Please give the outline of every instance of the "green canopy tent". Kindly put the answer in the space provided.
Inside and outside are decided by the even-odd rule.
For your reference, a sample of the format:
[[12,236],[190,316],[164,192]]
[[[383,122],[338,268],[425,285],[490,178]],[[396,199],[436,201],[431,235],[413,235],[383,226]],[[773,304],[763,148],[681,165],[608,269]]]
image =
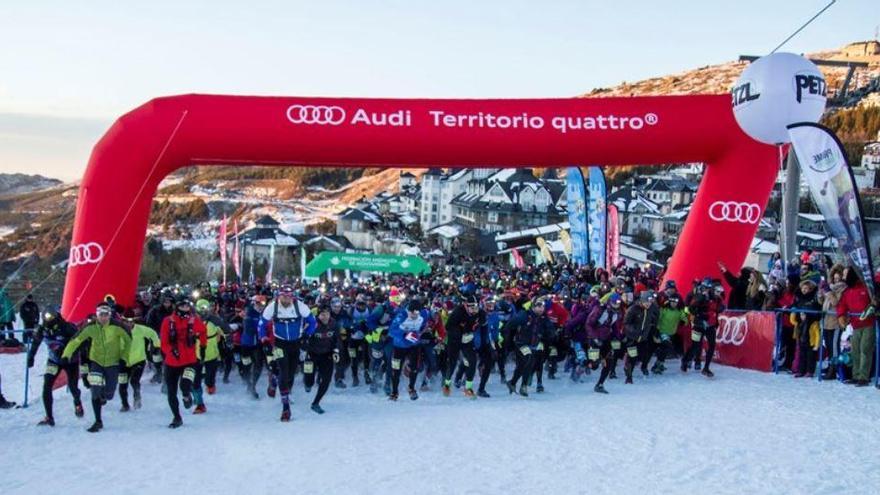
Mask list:
[[334,252],[330,251],[323,251],[308,263],[305,269],[305,275],[309,277],[318,277],[329,270],[350,270],[356,272],[372,272],[422,274],[431,273],[431,266],[424,260],[415,256],[404,256]]

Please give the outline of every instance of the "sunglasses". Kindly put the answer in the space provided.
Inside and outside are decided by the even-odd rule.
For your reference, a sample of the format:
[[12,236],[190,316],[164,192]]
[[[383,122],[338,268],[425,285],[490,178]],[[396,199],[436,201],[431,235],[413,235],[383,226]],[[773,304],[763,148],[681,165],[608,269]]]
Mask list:
[[111,312],[109,311],[103,310],[101,311],[97,311],[96,314],[98,316],[104,316],[108,317],[111,316]]

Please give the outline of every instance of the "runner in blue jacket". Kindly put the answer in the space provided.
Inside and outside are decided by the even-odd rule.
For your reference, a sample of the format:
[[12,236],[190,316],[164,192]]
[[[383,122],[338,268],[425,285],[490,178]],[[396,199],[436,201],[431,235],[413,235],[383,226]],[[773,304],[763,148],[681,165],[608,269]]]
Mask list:
[[398,395],[398,388],[402,369],[405,362],[409,362],[409,394],[412,401],[418,399],[418,395],[415,389],[415,385],[417,381],[419,346],[421,334],[427,330],[430,316],[427,310],[423,308],[420,302],[412,301],[407,305],[406,312],[402,311],[397,314],[391,324],[389,331],[393,344],[393,353],[391,361],[392,377],[392,390],[389,399],[396,402]]

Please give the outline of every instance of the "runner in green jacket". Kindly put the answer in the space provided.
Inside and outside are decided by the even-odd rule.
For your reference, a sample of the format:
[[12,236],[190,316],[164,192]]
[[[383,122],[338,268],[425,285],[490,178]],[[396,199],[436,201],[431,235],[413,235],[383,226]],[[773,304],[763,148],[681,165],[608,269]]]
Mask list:
[[124,367],[128,351],[131,344],[131,337],[123,328],[111,323],[112,309],[106,302],[101,302],[96,308],[96,320],[88,322],[81,330],[66,346],[62,355],[62,364],[67,365],[70,358],[80,345],[89,340],[90,345],[89,354],[89,373],[88,377],[95,419],[95,423],[86,431],[93,432],[99,432],[103,427],[101,416],[101,407],[113,398],[119,376],[120,366]]
[[[131,339],[131,344],[124,359],[125,367],[119,374],[119,392],[122,403],[121,412],[126,412],[130,410],[128,399],[128,388],[130,383],[133,390],[134,408],[139,410],[142,404],[140,381],[146,364],[148,343],[153,351],[150,355],[155,356],[161,346],[158,334],[148,326],[135,323],[131,320],[125,320],[124,325],[130,331]],[[161,355],[159,355],[159,362],[161,362]]]

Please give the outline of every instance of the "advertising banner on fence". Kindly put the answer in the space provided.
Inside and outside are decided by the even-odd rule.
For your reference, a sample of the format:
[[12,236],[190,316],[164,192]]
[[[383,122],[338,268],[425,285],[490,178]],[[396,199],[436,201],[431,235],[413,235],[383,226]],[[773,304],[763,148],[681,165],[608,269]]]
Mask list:
[[776,315],[771,312],[749,311],[751,312],[725,312],[720,316],[716,336],[715,362],[731,366],[762,371],[772,371],[773,354],[775,349]]
[[586,265],[589,261],[587,216],[586,205],[587,200],[586,189],[583,174],[579,167],[568,167],[566,176],[567,194],[567,206],[572,250],[571,255],[572,261],[580,265]]
[[592,165],[589,169],[589,189],[588,208],[589,230],[589,249],[590,259],[596,267],[604,267],[606,263],[606,235],[607,223],[606,200],[606,186],[605,177],[602,169]]
[[865,231],[857,188],[847,161],[843,148],[832,131],[818,124],[802,123],[792,125],[788,127],[793,147],[796,153],[803,177],[809,186],[812,198],[825,219],[829,232],[837,241],[840,249],[852,265],[858,267],[862,277],[869,289],[873,293],[872,277],[873,273],[869,247]]

